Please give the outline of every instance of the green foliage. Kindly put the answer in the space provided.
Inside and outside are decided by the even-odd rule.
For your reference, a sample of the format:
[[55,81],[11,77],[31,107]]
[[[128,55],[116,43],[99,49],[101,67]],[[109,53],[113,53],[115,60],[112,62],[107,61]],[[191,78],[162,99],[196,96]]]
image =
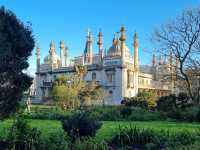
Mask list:
[[49,137],[50,138],[46,138],[40,137],[40,142],[38,147],[37,150],[68,150],[69,148],[69,139],[63,131],[60,131],[56,133],[51,133]]
[[159,111],[163,111],[166,112],[175,110],[177,107],[176,100],[176,96],[174,94],[170,94],[172,95],[160,97],[158,101],[157,102],[157,108]]
[[156,95],[154,92],[150,92],[150,91],[148,92],[143,92],[137,93],[139,94],[135,97],[129,98],[125,98],[125,101],[124,102],[126,106],[131,106],[140,107],[144,109],[151,109],[149,110],[155,109],[156,105],[157,96]]
[[0,80],[0,117],[6,117],[11,114],[16,112],[17,103],[22,99],[24,91],[27,91],[30,86],[32,82],[32,78],[27,75],[28,74],[23,73],[23,70],[27,69],[29,65],[28,63],[28,59],[31,54],[32,50],[34,47],[34,40],[30,26],[25,25],[16,17],[14,13],[10,11],[5,9],[4,7],[0,7]]
[[13,149],[19,150],[23,149],[26,150],[33,149],[37,149],[37,148],[39,141],[40,135],[41,133],[35,128],[31,128],[27,123],[27,121],[20,117],[17,117],[16,123],[15,121],[10,131],[9,136],[8,138],[11,143],[10,144],[10,148]]
[[121,114],[123,118],[126,118],[131,115],[132,111],[133,110],[129,107],[124,107],[120,110],[120,114]]
[[189,99],[190,99],[188,95],[185,93],[179,93],[178,97],[177,98],[177,102],[180,108],[181,107],[183,109],[187,107],[188,105],[189,107]]
[[52,97],[55,102],[64,110],[65,110],[68,108],[77,108],[80,106],[82,107],[87,106],[91,106],[92,104],[92,100],[98,100],[102,98],[104,93],[103,92],[101,86],[100,86],[93,82],[89,83],[87,83],[80,79],[80,77],[76,75],[72,75],[74,76],[63,76],[58,78],[54,81],[52,93]]
[[82,140],[78,139],[75,141],[76,142],[72,144],[72,150],[108,150],[109,148],[107,143],[103,141],[99,142],[98,143],[95,139],[91,138],[86,138]]
[[110,146],[113,148],[118,148],[137,149],[158,149],[173,148],[177,146],[183,146],[192,144],[200,138],[195,134],[190,133],[185,131],[179,132],[174,134],[166,131],[155,131],[151,129],[143,129],[135,127],[130,126],[129,128],[119,128],[119,133],[115,135],[112,139],[110,143]]
[[96,106],[94,107],[90,110],[90,114],[99,120],[106,121],[117,121],[122,119],[122,116],[120,114],[120,108],[121,110],[120,106],[106,106],[104,107],[100,106]]
[[76,138],[89,137],[94,137],[96,133],[96,131],[100,128],[102,124],[95,118],[92,116],[87,112],[81,112],[81,111],[73,114],[65,120],[62,121],[63,128],[68,134],[72,139],[73,142]]
[[30,126],[26,120],[20,116],[21,117],[17,117],[17,119],[9,130],[8,138],[7,136],[5,139],[0,139],[0,144],[2,144],[0,148],[0,150],[1,150],[1,147],[4,150],[5,149],[22,150],[45,150],[43,149],[52,150],[64,150],[68,149],[68,143],[69,139],[68,138],[63,130],[59,130],[56,132],[54,132],[50,133],[48,137],[42,135],[39,131],[38,129],[30,127]]
[[75,108],[79,106],[78,96],[78,92],[80,89],[81,88],[78,81],[78,77],[76,76],[62,76],[58,78],[54,81],[52,93],[52,96],[53,100],[64,110],[71,108]]
[[138,121],[155,121],[166,120],[167,118],[168,117],[164,114],[159,112],[154,111],[150,111],[143,109],[139,108],[136,108],[132,109],[132,112],[130,116],[127,116],[129,117],[125,120]]
[[34,112],[23,114],[23,116],[27,119],[33,119],[48,120],[62,120],[67,118],[71,113],[69,112],[54,112],[56,111],[52,112],[48,112],[48,111],[46,112]]

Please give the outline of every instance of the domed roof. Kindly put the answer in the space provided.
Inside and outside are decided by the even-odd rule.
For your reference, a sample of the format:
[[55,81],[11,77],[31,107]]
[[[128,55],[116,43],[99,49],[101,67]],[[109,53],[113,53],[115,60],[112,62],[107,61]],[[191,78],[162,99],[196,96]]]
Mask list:
[[[118,39],[114,39],[113,42],[112,46],[109,48],[108,52],[108,56],[121,56],[121,44],[119,40]],[[129,56],[129,50],[127,46],[125,46],[125,56]]]
[[[57,56],[55,52],[52,57],[52,60],[53,64],[59,64],[60,62],[60,57],[58,55]],[[50,62],[50,55],[49,55],[45,57],[44,60],[44,64],[49,64]]]

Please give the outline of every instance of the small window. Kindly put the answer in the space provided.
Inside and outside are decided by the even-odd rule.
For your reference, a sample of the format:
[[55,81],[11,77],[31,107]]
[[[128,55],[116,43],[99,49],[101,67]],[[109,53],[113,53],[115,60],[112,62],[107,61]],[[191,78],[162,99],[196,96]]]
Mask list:
[[110,89],[109,94],[112,95],[113,93],[112,89],[111,91]]
[[94,71],[92,74],[92,80],[96,80],[96,73]]

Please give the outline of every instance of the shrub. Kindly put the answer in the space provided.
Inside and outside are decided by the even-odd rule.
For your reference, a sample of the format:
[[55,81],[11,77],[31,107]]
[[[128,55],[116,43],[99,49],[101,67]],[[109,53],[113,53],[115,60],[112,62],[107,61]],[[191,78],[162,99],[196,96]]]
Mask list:
[[147,101],[144,101],[146,100],[139,98],[141,97],[134,97],[130,98],[125,98],[125,102],[124,100],[125,106],[130,106],[139,107],[144,109],[148,109],[148,105]]
[[0,150],[8,150],[10,147],[11,141],[4,139],[0,139]]
[[130,98],[126,98],[121,102],[127,106],[141,107],[141,108],[145,109],[154,110],[156,106],[156,102],[157,98],[155,93],[151,92],[141,92],[135,97]]
[[20,149],[26,150],[33,149],[37,149],[39,142],[40,134],[41,134],[36,128],[32,128],[28,125],[26,120],[20,117],[17,117],[17,119],[14,123],[10,130],[9,134],[8,139],[9,140],[11,141],[10,146],[11,149],[22,150]]
[[157,109],[160,111],[168,112],[169,111],[175,110],[177,108],[176,101],[176,96],[174,94],[170,94],[172,95],[160,97],[157,102]]
[[73,142],[76,138],[87,137],[94,137],[96,133],[97,129],[99,129],[101,127],[102,123],[101,123],[95,118],[87,112],[79,111],[81,112],[77,112],[71,115],[67,120],[63,120],[62,123],[63,128],[68,134],[72,139]]
[[120,114],[121,114],[123,118],[126,118],[131,115],[132,111],[130,107],[124,107],[120,110]]
[[115,135],[112,139],[109,144],[113,149],[118,148],[137,149],[153,149],[151,150],[158,149],[173,148],[177,146],[183,146],[192,144],[199,139],[196,134],[187,132],[186,131],[182,131],[174,134],[166,131],[157,131],[150,129],[143,129],[131,126],[130,128],[119,128],[119,133]]
[[139,108],[135,108],[132,110],[132,114],[127,118],[127,120],[136,121],[155,121],[166,120],[167,118],[167,116],[159,112],[154,111],[150,111]]
[[98,119],[98,120],[107,121],[117,121],[122,120],[122,118],[120,112],[121,107],[119,106],[108,106],[104,107],[100,106],[102,107],[94,107],[94,108],[90,110],[91,115]]
[[29,119],[34,119],[49,120],[60,120],[64,119],[69,116],[71,112],[62,112],[56,111],[58,112],[54,111],[50,111],[52,112],[46,111],[48,112],[34,112],[22,114],[24,115],[24,118]]
[[50,134],[49,138],[40,137],[40,142],[38,146],[37,150],[65,150],[69,149],[69,144],[68,142],[69,140],[67,136],[64,132],[65,131],[58,131],[60,132],[55,132]]
[[105,142],[104,141],[98,142],[94,139],[90,138],[87,138],[83,140],[78,139],[74,142],[76,143],[73,143],[71,147],[72,147],[72,150],[108,150],[109,148],[108,149],[108,144]]
[[180,108],[181,106],[182,109],[187,107],[188,105],[189,107],[189,98],[186,93],[179,93],[178,97],[177,98],[177,102]]

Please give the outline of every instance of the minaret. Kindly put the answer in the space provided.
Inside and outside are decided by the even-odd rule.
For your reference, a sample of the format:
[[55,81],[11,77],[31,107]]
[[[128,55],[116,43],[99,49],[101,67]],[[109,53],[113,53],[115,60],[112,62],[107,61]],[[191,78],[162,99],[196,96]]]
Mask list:
[[151,72],[153,76],[153,79],[156,80],[156,56],[153,52],[152,59],[152,61]]
[[159,65],[163,65],[163,59],[161,54],[159,57]]
[[41,84],[40,75],[40,49],[38,45],[37,44],[36,51],[36,61],[37,65],[36,68],[37,66],[36,75],[36,86],[35,84],[36,88],[36,100],[35,98],[36,101],[41,102],[42,98],[42,93],[40,85]]
[[87,39],[86,44],[86,46],[84,52],[84,63],[88,64],[92,64],[92,41],[93,43],[92,37],[92,33],[88,31]]
[[134,34],[134,39],[132,40],[134,40],[133,44],[134,50],[134,85],[135,95],[139,94],[138,93],[138,81],[139,67],[138,52],[139,43],[138,40],[138,36],[136,32]]
[[63,41],[60,41],[60,55],[61,63],[61,67],[66,67],[65,64],[65,46]]
[[69,48],[67,47],[65,47],[65,53],[64,54],[65,58],[65,62],[64,63],[66,68],[68,65],[68,61],[69,53],[68,55]]
[[38,45],[37,44],[36,51],[36,59],[37,63],[36,61],[37,64],[36,69],[37,67],[37,72],[41,71],[40,70],[40,49]]
[[53,67],[53,63],[55,62],[53,62],[55,51],[55,47],[52,41],[51,40],[49,47],[50,45],[49,53],[50,59],[49,57],[50,61],[49,59],[50,62],[49,62],[51,66],[52,67]]
[[102,62],[103,56],[103,33],[100,31],[98,35],[98,43],[97,41],[99,52],[99,58],[100,62]]
[[156,57],[154,53],[152,56],[152,66],[155,67],[156,65]]
[[93,62],[92,57],[92,45],[93,39],[92,38],[92,34],[93,33],[89,32],[88,43],[89,51],[88,49],[89,55],[89,62],[88,60],[89,64],[92,64],[92,60]]
[[134,41],[133,45],[134,47],[134,69],[138,71],[139,67],[138,56],[138,49],[139,45],[138,40],[138,36],[136,32],[135,31],[134,37]]
[[125,46],[126,36],[125,31],[125,27],[122,25],[120,30],[121,34],[120,39],[119,39],[121,42],[121,53],[122,65],[124,65],[125,61],[124,63],[125,59]]

